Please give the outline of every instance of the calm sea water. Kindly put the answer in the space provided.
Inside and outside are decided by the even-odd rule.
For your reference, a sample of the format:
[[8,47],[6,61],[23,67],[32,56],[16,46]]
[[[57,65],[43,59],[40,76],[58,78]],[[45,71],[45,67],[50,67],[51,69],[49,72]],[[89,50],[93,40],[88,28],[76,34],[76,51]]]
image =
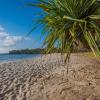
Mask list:
[[24,59],[35,58],[40,56],[40,54],[0,54],[0,62],[12,61]]

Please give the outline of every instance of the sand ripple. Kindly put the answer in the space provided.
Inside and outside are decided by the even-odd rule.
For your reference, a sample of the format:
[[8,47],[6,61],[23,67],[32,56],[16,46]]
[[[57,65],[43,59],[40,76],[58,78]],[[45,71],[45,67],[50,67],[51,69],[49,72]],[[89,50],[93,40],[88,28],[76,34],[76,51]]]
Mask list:
[[[66,73],[67,65],[64,65],[64,63],[62,61],[60,54],[52,54],[50,55],[44,55],[38,58],[34,59],[24,60],[13,62],[5,63],[0,65],[0,100],[100,100],[100,65],[95,61],[93,59],[85,58],[80,55],[77,56],[73,54],[71,57],[69,65],[69,72],[68,77]],[[69,77],[69,82],[68,80]]]

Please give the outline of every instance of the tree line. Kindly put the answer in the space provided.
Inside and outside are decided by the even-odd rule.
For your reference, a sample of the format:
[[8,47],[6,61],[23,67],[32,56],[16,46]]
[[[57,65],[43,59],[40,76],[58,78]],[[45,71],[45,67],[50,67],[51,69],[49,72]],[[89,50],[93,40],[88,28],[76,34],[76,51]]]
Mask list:
[[[47,54],[46,49],[37,48],[35,49],[27,49],[17,50],[13,50],[9,51],[9,54],[46,54],[46,52]],[[51,53],[60,53],[61,50],[56,48],[55,47]]]
[[[43,48],[37,48],[35,49],[27,49],[17,50],[13,50],[9,51],[9,54],[47,54],[47,50],[46,48],[42,49]],[[86,52],[91,50],[88,49],[83,49],[75,50],[75,49],[71,52],[75,53],[76,52]],[[62,51],[61,49],[55,48],[51,51],[53,52],[48,52],[49,53],[62,53]],[[66,49],[65,51],[63,53],[66,53]]]

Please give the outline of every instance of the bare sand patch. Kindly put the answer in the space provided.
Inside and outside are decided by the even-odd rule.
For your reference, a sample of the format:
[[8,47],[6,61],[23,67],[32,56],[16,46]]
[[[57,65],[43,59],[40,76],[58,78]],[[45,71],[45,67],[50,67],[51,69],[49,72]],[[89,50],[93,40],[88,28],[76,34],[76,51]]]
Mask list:
[[45,55],[36,59],[23,60],[21,61],[11,62],[3,64],[0,65],[0,100],[100,100],[100,66],[98,62],[96,60],[85,57],[83,55],[79,54],[72,54],[70,59],[70,63],[68,64],[69,70],[67,74],[67,65],[64,65],[61,59],[61,58],[60,54],[52,54],[50,55]]

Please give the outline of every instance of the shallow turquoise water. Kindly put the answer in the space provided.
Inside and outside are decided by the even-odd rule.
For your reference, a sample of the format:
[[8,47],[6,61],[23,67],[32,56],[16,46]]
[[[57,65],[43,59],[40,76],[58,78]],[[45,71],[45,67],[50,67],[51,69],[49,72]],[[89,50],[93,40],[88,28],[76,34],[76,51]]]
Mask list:
[[35,58],[41,55],[39,54],[0,54],[0,62],[11,61],[19,60],[24,59]]

